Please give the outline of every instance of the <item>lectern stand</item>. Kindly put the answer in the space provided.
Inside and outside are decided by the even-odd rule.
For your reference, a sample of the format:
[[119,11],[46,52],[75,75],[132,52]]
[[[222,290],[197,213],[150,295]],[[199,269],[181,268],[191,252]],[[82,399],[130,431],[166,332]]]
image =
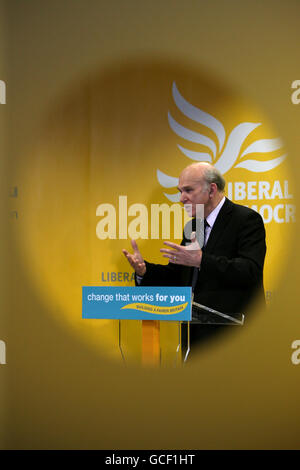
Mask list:
[[[193,301],[192,304],[192,320],[175,322],[173,331],[175,334],[173,343],[169,342],[169,355],[174,359],[170,359],[174,365],[187,362],[191,349],[190,330],[195,325],[200,325],[225,326],[242,326],[244,323],[244,315],[237,313],[223,313],[206,306]],[[143,365],[148,366],[148,365],[160,367],[162,364],[162,360],[165,356],[165,344],[162,342],[160,321],[148,320],[137,321],[135,336],[139,335],[141,342],[141,361]],[[126,363],[123,347],[124,341],[123,328],[121,325],[123,321],[119,320],[119,348],[124,363]],[[176,322],[178,325],[178,339],[176,339]],[[183,325],[185,325],[185,335],[183,335]]]
[[242,326],[244,323],[244,314],[236,313],[233,314],[223,313],[206,306],[193,301],[192,304],[192,322],[179,322],[179,343],[177,347],[177,354],[182,347],[182,342],[181,325],[186,323],[187,327],[187,343],[186,352],[183,361],[186,362],[188,358],[191,349],[190,344],[190,331],[191,325],[195,324],[200,325],[217,325],[238,326]]

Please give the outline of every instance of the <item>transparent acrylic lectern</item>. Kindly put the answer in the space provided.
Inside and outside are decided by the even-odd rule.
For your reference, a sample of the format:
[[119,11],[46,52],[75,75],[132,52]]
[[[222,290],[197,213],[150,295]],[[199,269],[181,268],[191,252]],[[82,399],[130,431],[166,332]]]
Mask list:
[[185,363],[188,358],[191,349],[190,344],[190,326],[194,324],[202,325],[217,325],[238,326],[242,326],[244,323],[244,314],[238,313],[229,314],[220,312],[211,308],[193,301],[192,304],[192,321],[188,322],[179,322],[179,341],[176,352],[178,353],[182,347],[182,341],[181,324],[187,324],[186,352],[183,360]]
[[[129,358],[128,349],[128,343],[132,345],[134,341],[138,343],[134,353],[137,358],[141,356],[141,361],[143,365],[153,365],[160,366],[166,362],[164,358],[168,357],[169,363],[175,366],[187,361],[191,348],[190,328],[194,325],[217,325],[240,326],[244,324],[244,315],[237,313],[230,314],[221,312],[193,301],[192,304],[192,320],[175,322],[148,320],[133,321],[129,320],[118,320],[118,345],[123,363],[126,363],[126,357]],[[166,335],[162,338],[161,331],[162,323],[167,324],[173,323],[174,342],[169,342],[166,346]],[[176,322],[178,325],[178,333],[176,333]],[[183,335],[183,325],[185,326]],[[141,342],[140,348],[138,345]]]

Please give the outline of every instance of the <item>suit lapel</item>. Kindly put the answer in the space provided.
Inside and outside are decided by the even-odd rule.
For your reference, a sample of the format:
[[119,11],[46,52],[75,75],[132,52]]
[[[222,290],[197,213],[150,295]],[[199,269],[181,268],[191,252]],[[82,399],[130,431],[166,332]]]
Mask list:
[[229,216],[233,208],[233,204],[227,197],[216,219],[212,229],[207,243],[205,247],[204,251],[208,253],[212,252],[217,241],[222,235],[225,228],[231,220]]

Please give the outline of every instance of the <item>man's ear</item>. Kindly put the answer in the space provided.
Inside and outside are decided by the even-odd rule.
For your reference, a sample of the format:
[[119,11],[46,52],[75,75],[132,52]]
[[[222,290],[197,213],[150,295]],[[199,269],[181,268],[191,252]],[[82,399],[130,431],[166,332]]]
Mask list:
[[211,183],[209,195],[212,196],[217,192],[217,185],[215,183]]

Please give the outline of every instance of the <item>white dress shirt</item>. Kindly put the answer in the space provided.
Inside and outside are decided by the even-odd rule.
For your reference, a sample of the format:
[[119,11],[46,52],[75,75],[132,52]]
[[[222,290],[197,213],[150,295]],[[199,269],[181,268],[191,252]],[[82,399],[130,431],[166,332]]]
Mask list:
[[206,219],[208,225],[205,231],[205,235],[204,246],[206,245],[211,232],[213,226],[222,207],[225,202],[225,195],[215,208],[208,216]]

